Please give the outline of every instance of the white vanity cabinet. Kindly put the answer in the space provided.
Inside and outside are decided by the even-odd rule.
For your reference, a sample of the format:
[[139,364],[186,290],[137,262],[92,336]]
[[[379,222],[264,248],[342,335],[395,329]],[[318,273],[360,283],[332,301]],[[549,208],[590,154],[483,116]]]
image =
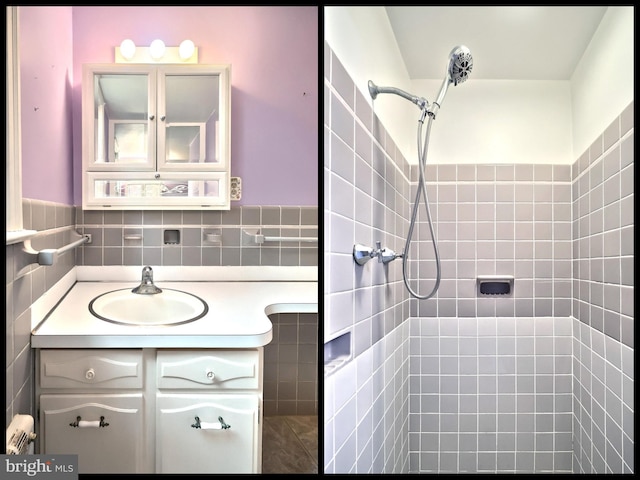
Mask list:
[[83,132],[83,209],[228,209],[230,198],[230,65],[159,65],[85,64],[83,68],[82,128]]
[[263,347],[236,349],[36,349],[36,396],[38,445],[40,454],[78,454],[79,473],[261,473],[262,458]]
[[40,350],[37,371],[38,376],[37,399],[39,422],[38,435],[40,454],[78,454],[78,470],[82,473],[138,473],[148,471],[145,465],[145,416],[143,394],[143,355],[141,350]]

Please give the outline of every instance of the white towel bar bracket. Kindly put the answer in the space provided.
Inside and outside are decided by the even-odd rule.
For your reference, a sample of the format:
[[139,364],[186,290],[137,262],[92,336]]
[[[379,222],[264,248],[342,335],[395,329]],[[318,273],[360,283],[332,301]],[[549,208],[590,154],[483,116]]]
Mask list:
[[74,231],[80,237],[72,242],[58,249],[48,249],[36,250],[32,247],[31,242],[35,237],[28,239],[23,242],[23,251],[32,257],[32,263],[38,263],[39,265],[50,266],[54,264],[60,255],[85,243],[91,243],[92,239],[90,234],[83,234],[81,235]]

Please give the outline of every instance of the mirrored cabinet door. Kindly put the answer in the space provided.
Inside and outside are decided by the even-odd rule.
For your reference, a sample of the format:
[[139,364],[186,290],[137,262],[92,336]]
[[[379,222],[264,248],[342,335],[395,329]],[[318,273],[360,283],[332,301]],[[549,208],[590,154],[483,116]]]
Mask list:
[[115,71],[109,66],[85,69],[83,82],[91,87],[83,90],[83,156],[86,169],[92,171],[110,170],[129,171],[147,171],[156,169],[156,73],[148,67],[143,66],[139,67],[124,66]]
[[165,66],[158,69],[158,170],[199,170],[218,171],[226,169],[229,161],[229,137],[228,133],[229,119],[229,69],[223,66],[196,65],[192,66]]

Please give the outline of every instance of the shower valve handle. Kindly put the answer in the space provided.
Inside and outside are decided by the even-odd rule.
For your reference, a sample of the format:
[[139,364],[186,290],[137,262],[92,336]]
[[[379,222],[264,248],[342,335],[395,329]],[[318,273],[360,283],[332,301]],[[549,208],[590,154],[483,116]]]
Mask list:
[[396,259],[397,258],[402,258],[403,254],[396,254],[394,251],[387,248],[384,248],[380,253],[379,258],[379,262],[386,264]]
[[355,244],[353,250],[353,257],[357,264],[362,266],[363,265],[373,258],[378,257],[378,263],[386,264],[398,258],[402,258],[404,254],[397,254],[392,250],[381,247],[381,242],[377,240],[375,249],[359,244]]
[[379,257],[378,258],[378,263],[382,263],[383,261],[383,251],[387,249],[382,249],[380,241],[376,241],[376,248],[374,252],[375,256]]

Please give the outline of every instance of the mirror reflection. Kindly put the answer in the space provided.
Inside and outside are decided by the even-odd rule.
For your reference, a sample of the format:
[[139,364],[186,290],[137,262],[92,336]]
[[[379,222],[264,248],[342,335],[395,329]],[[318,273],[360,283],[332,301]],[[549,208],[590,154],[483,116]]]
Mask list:
[[219,76],[215,75],[167,75],[165,79],[166,103],[165,136],[165,163],[193,163],[218,162],[216,153],[218,144]]
[[99,163],[108,162],[147,162],[148,128],[148,75],[133,75],[101,74],[94,77],[95,155],[95,162]]
[[95,163],[155,163],[155,159],[149,158],[150,152],[149,142],[155,140],[148,137],[155,134],[150,130],[156,122],[159,130],[155,132],[159,145],[164,145],[164,149],[158,149],[158,155],[168,164],[201,163],[219,163],[219,75],[209,74],[197,75],[179,75],[167,74],[160,79],[158,94],[158,122],[149,111],[149,104],[155,104],[155,99],[149,99],[149,76],[145,74],[96,74],[94,78]]

